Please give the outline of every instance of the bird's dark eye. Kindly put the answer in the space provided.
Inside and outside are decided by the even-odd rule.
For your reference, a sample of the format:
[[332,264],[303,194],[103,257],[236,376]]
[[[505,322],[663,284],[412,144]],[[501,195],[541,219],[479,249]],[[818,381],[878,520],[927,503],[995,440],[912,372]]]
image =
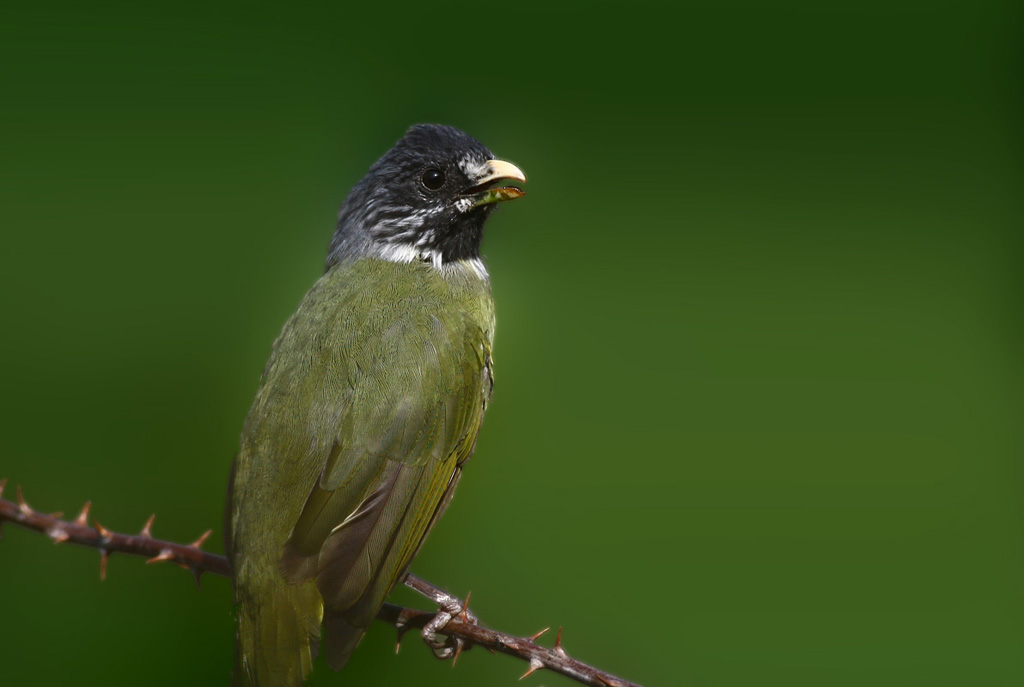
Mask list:
[[433,168],[425,171],[421,178],[423,185],[428,189],[434,191],[438,190],[444,185],[445,179],[445,175],[443,171],[438,169]]

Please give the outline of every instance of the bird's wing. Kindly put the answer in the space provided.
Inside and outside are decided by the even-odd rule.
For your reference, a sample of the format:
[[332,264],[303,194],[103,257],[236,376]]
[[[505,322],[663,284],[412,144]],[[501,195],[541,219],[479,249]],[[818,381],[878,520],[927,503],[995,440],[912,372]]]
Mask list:
[[316,354],[324,358],[325,371],[315,390],[315,423],[332,422],[334,440],[285,548],[280,567],[288,581],[298,583],[315,578],[324,601],[327,629],[325,650],[331,667],[342,666],[394,584],[409,564],[456,478],[458,465],[471,453],[490,391],[490,337],[481,327],[467,326],[462,312],[449,321],[442,315],[423,314],[423,308],[404,304],[371,310],[371,316],[358,322],[335,321],[336,338],[323,341]]

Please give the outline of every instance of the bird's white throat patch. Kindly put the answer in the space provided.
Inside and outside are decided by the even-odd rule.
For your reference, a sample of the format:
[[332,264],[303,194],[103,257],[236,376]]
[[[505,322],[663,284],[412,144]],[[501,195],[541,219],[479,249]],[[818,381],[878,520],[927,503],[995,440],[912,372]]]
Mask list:
[[389,243],[378,248],[378,256],[384,260],[399,263],[428,262],[435,269],[445,274],[464,274],[476,277],[480,279],[488,279],[489,275],[482,261],[478,258],[449,261],[445,261],[439,251],[405,243]]

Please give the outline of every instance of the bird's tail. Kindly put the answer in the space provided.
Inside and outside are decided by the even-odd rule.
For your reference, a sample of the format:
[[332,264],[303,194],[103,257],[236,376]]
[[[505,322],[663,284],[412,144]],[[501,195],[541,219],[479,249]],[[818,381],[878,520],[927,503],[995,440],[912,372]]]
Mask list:
[[352,621],[346,614],[331,611],[327,611],[325,615],[324,629],[326,630],[325,655],[328,664],[332,669],[339,670],[344,666],[366,632],[367,627]]
[[[236,656],[233,687],[299,687],[312,670],[312,662],[317,653],[322,612],[322,600],[313,582],[296,585],[289,584],[282,579],[266,588],[266,578],[259,592],[250,595],[244,582],[235,590],[238,604],[238,633],[236,637]],[[275,574],[267,577],[276,580],[279,576]]]

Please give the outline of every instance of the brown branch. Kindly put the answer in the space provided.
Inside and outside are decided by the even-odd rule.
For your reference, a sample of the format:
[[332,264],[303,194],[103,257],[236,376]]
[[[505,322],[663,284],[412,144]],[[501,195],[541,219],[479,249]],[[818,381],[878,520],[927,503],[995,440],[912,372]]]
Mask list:
[[[151,532],[153,517],[149,519],[138,535],[129,535],[111,532],[94,519],[95,526],[88,525],[91,502],[86,502],[77,518],[72,521],[60,520],[62,513],[46,514],[35,511],[25,502],[20,485],[17,489],[17,503],[0,498],[0,524],[9,521],[31,530],[45,534],[57,544],[68,542],[98,549],[101,553],[100,578],[105,580],[108,557],[115,552],[147,557],[149,563],[172,561],[184,568],[191,569],[198,580],[202,574],[207,572],[226,577],[231,576],[230,565],[225,557],[202,551],[201,546],[212,531],[208,531],[191,544],[184,545],[153,538]],[[3,479],[0,483],[0,496],[7,481]]]
[[[530,637],[517,637],[479,625],[468,611],[468,598],[464,601],[409,573],[403,581],[407,586],[433,600],[443,608],[440,612],[425,611],[384,603],[376,618],[397,628],[399,645],[404,634],[411,629],[423,630],[428,626],[449,638],[451,651],[434,652],[440,657],[452,657],[454,665],[462,651],[476,645],[526,661],[530,666],[520,679],[542,669],[549,669],[590,687],[641,687],[636,684],[599,670],[569,656],[561,643],[562,631],[560,627],[553,648],[541,647],[536,641],[548,628]],[[131,535],[112,532],[93,519],[94,525],[89,525],[90,501],[86,503],[74,521],[62,520],[62,513],[46,514],[34,510],[26,503],[19,485],[15,502],[3,499],[2,495],[6,480],[0,480],[0,527],[8,521],[27,529],[45,534],[57,544],[70,543],[96,548],[101,552],[100,577],[105,580],[108,559],[113,552],[146,557],[148,563],[169,561],[192,571],[198,583],[204,572],[231,578],[230,563],[226,557],[202,551],[201,547],[212,531],[207,531],[193,543],[185,545],[154,538],[151,532],[154,516],[149,519],[138,535]],[[448,620],[439,624],[438,619]]]

